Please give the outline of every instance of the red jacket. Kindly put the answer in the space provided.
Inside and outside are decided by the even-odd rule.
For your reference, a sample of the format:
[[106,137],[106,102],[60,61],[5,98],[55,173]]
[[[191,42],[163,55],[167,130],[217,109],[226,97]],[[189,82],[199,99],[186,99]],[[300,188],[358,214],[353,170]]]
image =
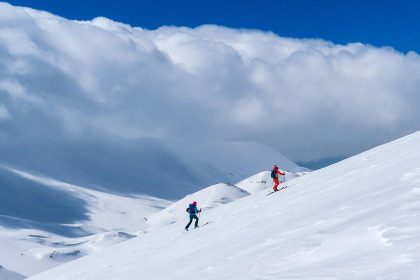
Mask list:
[[285,175],[285,173],[280,171],[279,170],[278,168],[276,171],[276,174],[283,175]]
[[278,168],[274,168],[276,174],[284,176],[285,174],[285,173],[280,171]]

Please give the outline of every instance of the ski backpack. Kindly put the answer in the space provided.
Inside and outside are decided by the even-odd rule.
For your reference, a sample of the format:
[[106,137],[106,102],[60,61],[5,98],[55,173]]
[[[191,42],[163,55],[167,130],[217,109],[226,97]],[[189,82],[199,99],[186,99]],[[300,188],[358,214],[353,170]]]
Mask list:
[[192,204],[190,204],[188,208],[187,207],[186,212],[188,212],[190,214],[196,214],[196,208],[195,208],[196,206]]
[[274,178],[272,179],[276,178],[276,171],[273,169],[271,172],[271,178]]

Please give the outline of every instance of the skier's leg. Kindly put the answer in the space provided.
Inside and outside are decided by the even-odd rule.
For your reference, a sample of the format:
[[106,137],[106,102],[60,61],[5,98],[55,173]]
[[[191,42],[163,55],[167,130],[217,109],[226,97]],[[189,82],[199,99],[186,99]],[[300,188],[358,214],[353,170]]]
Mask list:
[[195,220],[195,227],[198,227],[198,222],[199,220],[197,216],[195,216],[197,215],[193,216]]
[[188,229],[191,224],[193,220],[193,217],[195,216],[190,216],[190,218],[189,222],[186,226],[185,229],[187,229],[188,231]]
[[278,188],[279,182],[278,178],[274,178],[273,180],[274,184],[273,189],[275,192],[278,191],[277,186]]

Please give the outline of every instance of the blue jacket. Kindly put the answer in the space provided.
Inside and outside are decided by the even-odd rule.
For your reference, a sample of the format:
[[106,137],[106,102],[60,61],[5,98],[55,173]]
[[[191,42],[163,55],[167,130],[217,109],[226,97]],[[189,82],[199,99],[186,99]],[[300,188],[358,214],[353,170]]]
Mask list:
[[189,204],[189,214],[190,216],[195,215],[199,212],[198,208],[193,204]]

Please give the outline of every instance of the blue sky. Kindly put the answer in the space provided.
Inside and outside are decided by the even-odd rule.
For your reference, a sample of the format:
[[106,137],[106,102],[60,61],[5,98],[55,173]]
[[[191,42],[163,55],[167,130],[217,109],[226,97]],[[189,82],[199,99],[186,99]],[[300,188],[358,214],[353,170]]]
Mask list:
[[282,36],[302,38],[320,38],[332,41],[336,43],[359,42],[371,44],[377,46],[391,46],[402,52],[413,50],[420,54],[420,23],[418,19],[420,15],[420,1],[410,0],[395,1],[387,0],[378,1],[366,0],[340,1],[329,0],[315,1],[302,0],[286,1],[264,0],[259,1],[245,0],[228,1],[214,0],[205,0],[195,1],[191,0],[173,1],[162,0],[146,1],[136,1],[130,0],[120,1],[86,0],[59,1],[54,0],[16,0],[9,3],[48,11],[72,19],[91,19],[97,16],[103,16],[132,25],[152,29],[165,25],[188,26],[192,27],[209,23],[238,28],[252,28],[272,31]]

